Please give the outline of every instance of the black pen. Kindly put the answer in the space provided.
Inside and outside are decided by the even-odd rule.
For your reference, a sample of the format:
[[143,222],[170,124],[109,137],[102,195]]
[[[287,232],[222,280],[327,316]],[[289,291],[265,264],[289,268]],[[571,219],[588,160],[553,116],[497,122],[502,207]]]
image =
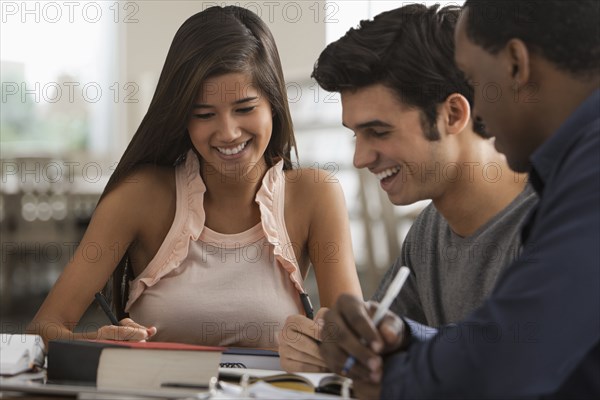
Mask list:
[[306,292],[302,292],[304,293],[300,293],[300,296],[303,307],[307,317],[308,318],[312,320],[314,317],[314,312],[312,304],[308,295]]
[[173,382],[165,382],[160,384],[161,387],[176,388],[180,388],[199,389],[208,389],[210,385],[204,384],[185,383]]
[[103,293],[99,292],[95,294],[95,299],[110,320],[112,325],[120,326],[121,325],[111,310],[105,298],[102,294]]

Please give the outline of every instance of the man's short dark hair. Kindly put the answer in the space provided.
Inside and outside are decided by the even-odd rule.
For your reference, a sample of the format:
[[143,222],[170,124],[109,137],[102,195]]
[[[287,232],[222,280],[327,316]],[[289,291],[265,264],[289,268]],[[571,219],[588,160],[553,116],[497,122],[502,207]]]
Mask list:
[[[436,128],[437,106],[453,93],[458,93],[464,96],[472,107],[473,103],[473,89],[466,81],[463,74],[456,66],[454,60],[454,29],[460,13],[460,7],[450,6],[439,9],[439,4],[429,7],[419,4],[412,4],[397,9],[379,14],[372,20],[361,21],[359,27],[350,29],[342,38],[331,44],[322,52],[315,65],[312,75],[321,87],[328,91],[335,92],[358,89],[375,84],[381,84],[393,90],[403,103],[421,110],[424,117],[423,126],[428,140],[439,140],[439,133]],[[474,130],[483,137],[488,137],[481,122],[474,121]]]
[[596,0],[565,1],[561,0],[522,0],[518,1],[496,0],[466,0],[464,7],[468,12],[466,20],[466,32],[469,39],[494,55],[512,38],[521,39],[528,47],[531,52],[539,54],[560,69],[573,75],[585,78],[600,75],[600,2]]

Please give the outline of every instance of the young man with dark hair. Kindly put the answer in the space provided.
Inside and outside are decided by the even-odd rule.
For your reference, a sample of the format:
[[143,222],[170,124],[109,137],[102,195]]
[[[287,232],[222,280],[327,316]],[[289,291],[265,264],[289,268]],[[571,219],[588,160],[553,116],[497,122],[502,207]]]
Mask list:
[[[411,322],[389,313],[377,328],[371,323],[364,302],[345,295],[325,317],[327,325],[336,326],[338,340],[324,342],[320,349],[329,367],[340,372],[350,354],[356,358],[356,366],[347,373],[373,396],[380,392],[381,398],[597,398],[600,394],[600,234],[600,62],[600,3],[594,0],[572,2],[553,0],[525,0],[519,1],[467,0],[456,29],[456,62],[476,88],[474,112],[496,138],[495,146],[505,154],[510,166],[517,171],[529,171],[531,184],[541,199],[522,229],[524,249],[518,260],[506,270],[485,302],[464,320],[445,327],[429,338],[424,338]],[[493,103],[480,88],[493,84],[500,95]]]
[[[371,21],[362,21],[359,29],[352,29],[343,37],[326,48],[317,61],[313,75],[324,89],[341,93],[344,125],[356,133],[354,164],[357,168],[369,168],[394,205],[408,205],[420,200],[432,199],[432,203],[417,218],[404,241],[402,254],[386,274],[373,299],[380,301],[389,283],[402,265],[409,266],[411,274],[401,294],[394,302],[392,310],[420,323],[436,327],[460,320],[481,304],[493,287],[499,275],[517,256],[520,246],[520,226],[537,200],[530,186],[524,190],[526,177],[510,171],[503,156],[496,151],[482,124],[473,121],[471,111],[473,91],[454,62],[454,28],[459,15],[459,7],[429,7],[414,4],[380,14]],[[326,365],[319,359],[317,341],[305,338],[322,339],[317,330],[311,329],[303,318],[291,317],[280,347],[282,365],[290,370],[318,370]],[[304,334],[303,340],[298,340],[298,334]]]

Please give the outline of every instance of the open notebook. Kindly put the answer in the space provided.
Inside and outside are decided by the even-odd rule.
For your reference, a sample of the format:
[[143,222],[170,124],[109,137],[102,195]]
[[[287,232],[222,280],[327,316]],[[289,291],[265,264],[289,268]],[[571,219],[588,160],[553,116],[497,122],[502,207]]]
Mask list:
[[341,393],[342,385],[348,379],[332,373],[305,373],[301,372],[295,373],[287,373],[279,371],[256,369],[224,368],[219,368],[219,379],[225,381],[238,382],[244,374],[248,374],[250,378],[250,384],[259,381],[263,381],[280,388],[315,393],[326,393],[339,395]]

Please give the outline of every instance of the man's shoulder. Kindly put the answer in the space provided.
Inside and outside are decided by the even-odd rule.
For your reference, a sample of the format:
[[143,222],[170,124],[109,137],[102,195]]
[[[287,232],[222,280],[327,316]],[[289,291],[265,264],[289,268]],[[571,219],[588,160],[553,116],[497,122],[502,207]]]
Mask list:
[[495,224],[491,224],[491,227],[508,228],[521,225],[523,221],[539,201],[539,197],[529,182],[524,188],[523,191],[516,196],[511,203],[510,203],[497,215]]
[[516,197],[514,201],[515,205],[523,207],[528,207],[535,204],[538,200],[538,196],[536,192],[530,183],[527,183],[520,194]]
[[435,253],[437,248],[442,242],[440,238],[447,237],[450,229],[447,222],[435,207],[433,201],[421,211],[411,226],[402,244],[402,254],[401,258],[404,264],[408,266],[412,269],[428,268],[428,265],[419,266],[420,261],[422,254],[426,254]]

